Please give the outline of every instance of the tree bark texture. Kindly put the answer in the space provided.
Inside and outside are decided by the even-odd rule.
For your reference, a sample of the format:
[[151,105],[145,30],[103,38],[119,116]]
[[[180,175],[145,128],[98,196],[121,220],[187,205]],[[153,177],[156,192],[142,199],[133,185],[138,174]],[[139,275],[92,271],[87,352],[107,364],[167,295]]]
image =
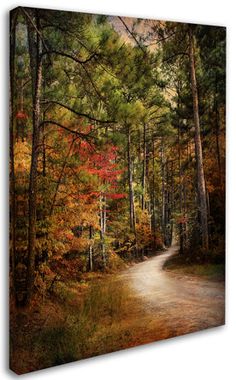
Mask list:
[[200,130],[199,109],[198,94],[196,76],[195,60],[194,43],[194,37],[192,28],[190,25],[189,30],[189,51],[190,63],[191,79],[191,83],[193,103],[193,110],[195,133],[195,147],[197,167],[197,182],[199,198],[200,206],[199,204],[200,217],[201,233],[202,245],[205,250],[208,250],[208,217],[207,212],[206,189],[204,171],[203,163],[202,146]]
[[130,223],[130,230],[133,232],[135,232],[135,215],[134,202],[133,183],[133,167],[131,153],[131,133],[130,126],[128,126],[127,129],[128,144],[127,148],[128,152],[127,151],[128,157],[128,175],[129,191],[129,195]]
[[[32,87],[33,109],[33,124],[32,147],[30,172],[29,189],[29,215],[28,238],[28,251],[27,284],[27,294],[26,303],[30,302],[33,291],[35,274],[36,238],[36,218],[37,200],[36,196],[37,192],[37,175],[39,151],[40,131],[40,118],[41,114],[40,101],[42,82],[42,59],[40,55],[41,53],[41,43],[39,35],[33,30],[32,25],[28,25],[28,34],[30,57],[30,62],[32,77]],[[38,30],[40,29],[40,23],[37,14],[35,16]]]
[[17,14],[14,10],[15,13],[11,12],[10,19],[10,107],[9,111],[10,117],[10,229],[11,249],[10,254],[11,264],[10,262],[11,267],[10,269],[12,273],[13,281],[13,288],[15,288],[15,276],[16,254],[16,203],[15,180],[15,176],[14,153],[14,125],[15,103],[15,60],[16,26],[16,22]]

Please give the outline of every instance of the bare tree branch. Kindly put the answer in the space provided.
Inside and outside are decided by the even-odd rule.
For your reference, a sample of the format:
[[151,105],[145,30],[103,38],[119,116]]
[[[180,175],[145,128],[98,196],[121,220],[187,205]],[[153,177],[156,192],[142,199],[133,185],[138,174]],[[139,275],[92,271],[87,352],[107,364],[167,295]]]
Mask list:
[[71,59],[72,60],[77,63],[81,64],[81,65],[86,63],[90,61],[96,56],[98,55],[97,53],[93,53],[86,59],[84,61],[77,58],[76,56],[72,55],[71,54],[56,50],[48,50],[44,52],[43,51],[42,56],[46,54],[50,55],[53,54],[54,54]]
[[82,133],[75,130],[73,130],[54,120],[43,120],[40,124],[39,128],[45,124],[49,124],[57,126],[81,138],[89,140],[87,139],[89,138],[88,134]]
[[164,41],[165,41],[170,38],[177,33],[176,32],[176,31],[173,32],[170,34],[162,38],[154,40],[156,41],[146,45],[144,46],[150,47],[148,46],[158,45],[158,44],[163,42]]
[[77,116],[84,117],[90,120],[95,121],[99,123],[106,123],[104,124],[114,123],[117,121],[113,120],[102,120],[89,115],[89,114],[82,113],[76,110],[75,110],[69,106],[57,101],[51,100],[47,100],[49,101],[44,101],[41,103],[46,104],[54,104],[64,108],[77,115]]
[[163,62],[167,62],[174,58],[178,56],[189,56],[189,54],[185,52],[178,52],[180,53],[176,53],[168,57],[163,59]]
[[129,28],[122,18],[123,17],[120,17],[118,16],[119,19],[125,27],[127,31],[135,41],[138,46],[143,52],[145,54],[146,54],[146,50],[145,49],[140,43],[137,39],[134,34]]
[[42,34],[38,29],[35,23],[32,18],[29,14],[24,7],[20,7],[20,9],[24,14],[27,18],[33,27],[40,38],[42,42],[43,46],[46,51],[48,51],[48,48],[45,42]]

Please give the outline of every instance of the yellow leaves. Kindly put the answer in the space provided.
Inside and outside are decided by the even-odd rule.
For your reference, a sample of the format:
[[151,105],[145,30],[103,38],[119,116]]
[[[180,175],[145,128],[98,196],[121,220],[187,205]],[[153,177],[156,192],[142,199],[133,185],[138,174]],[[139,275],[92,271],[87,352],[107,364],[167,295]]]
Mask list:
[[81,211],[80,218],[81,216],[81,225],[85,227],[89,227],[91,224],[95,229],[99,228],[99,222],[98,207],[96,206],[94,207],[87,205],[87,207],[84,207]]
[[39,272],[36,272],[35,280],[34,281],[34,285],[37,289],[39,293],[39,294],[44,295],[46,292],[47,285],[46,283],[41,276]]
[[151,240],[151,229],[150,216],[146,210],[143,211],[143,210],[138,209],[137,216],[138,214],[138,221],[136,225],[137,242],[139,247],[144,247],[144,246],[149,244]]
[[71,248],[73,250],[75,250],[79,252],[83,252],[87,250],[88,250],[90,243],[90,238],[89,240],[88,235],[87,233],[87,237],[82,237],[84,236],[77,238],[78,237],[74,237]]
[[15,158],[15,170],[16,174],[21,173],[29,173],[30,169],[31,159],[31,148],[29,144],[27,142],[17,141],[15,144],[14,148]]
[[113,251],[112,250],[108,252],[108,261],[109,269],[112,270],[116,271],[117,269],[121,269],[125,267],[124,261]]

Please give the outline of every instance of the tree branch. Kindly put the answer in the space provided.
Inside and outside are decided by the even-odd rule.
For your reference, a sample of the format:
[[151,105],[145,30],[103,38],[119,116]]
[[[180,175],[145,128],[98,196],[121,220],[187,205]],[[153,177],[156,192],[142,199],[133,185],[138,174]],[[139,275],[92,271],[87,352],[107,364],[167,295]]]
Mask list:
[[176,53],[162,60],[164,61],[161,62],[167,62],[172,59],[178,56],[189,56],[189,54],[185,52],[178,52],[180,53]]
[[118,16],[119,19],[125,27],[125,28],[127,31],[135,41],[138,47],[142,50],[144,54],[146,54],[146,50],[145,49],[140,43],[137,39],[134,34],[129,28],[122,18],[123,17],[120,17]]
[[161,38],[162,39],[156,39],[155,42],[149,43],[151,44],[145,45],[149,47],[150,46],[156,45],[163,42],[164,41],[165,41],[170,38],[177,33],[176,32],[175,30],[174,32],[173,32],[170,34],[166,36]]
[[42,42],[44,48],[46,52],[48,52],[48,48],[45,42],[42,34],[38,29],[36,25],[33,20],[29,14],[25,9],[24,7],[20,7],[20,9],[28,19],[31,24],[40,38]]
[[73,134],[74,134],[79,137],[84,139],[88,139],[88,134],[85,134],[71,129],[56,121],[52,120],[44,120],[40,123],[39,127],[43,126],[45,124],[51,124],[59,127]]
[[90,61],[96,56],[99,54],[95,53],[92,53],[88,58],[83,61],[77,58],[76,56],[72,55],[71,54],[56,50],[48,50],[44,52],[43,51],[42,55],[49,54],[54,54],[71,59],[72,60],[77,63],[81,64],[81,65],[86,63]]
[[114,120],[102,120],[89,115],[84,113],[78,112],[80,111],[75,110],[69,106],[57,101],[50,100],[48,101],[44,101],[41,103],[48,104],[54,104],[64,108],[77,115],[78,116],[87,118],[87,119],[101,123],[106,123],[104,124],[113,123],[117,122]]

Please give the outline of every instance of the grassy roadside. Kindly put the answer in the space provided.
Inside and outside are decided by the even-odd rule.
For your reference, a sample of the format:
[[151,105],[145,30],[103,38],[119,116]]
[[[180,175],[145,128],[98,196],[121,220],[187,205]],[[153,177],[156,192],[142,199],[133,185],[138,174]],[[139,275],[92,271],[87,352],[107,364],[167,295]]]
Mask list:
[[225,277],[225,264],[223,258],[208,255],[208,256],[201,255],[197,256],[191,256],[176,254],[168,259],[165,263],[163,267],[164,270],[170,271],[181,275],[185,275],[202,277],[208,280],[213,281],[224,281]]
[[130,311],[125,307],[129,302],[129,290],[119,283],[118,288],[114,276],[107,276],[105,280],[91,280],[89,284],[57,284],[53,295],[42,302],[40,306],[36,306],[29,310],[21,310],[11,321],[11,368],[18,374],[45,368],[120,349],[121,340],[129,345],[129,332],[127,328],[120,330],[121,322],[127,320]]
[[[46,368],[117,350],[135,345],[136,336],[139,332],[139,327],[130,332],[130,324],[132,320],[132,316],[136,311],[134,305],[130,309],[130,290],[126,283],[118,282],[116,275],[119,271],[117,265],[108,272],[90,272],[82,274],[79,281],[65,279],[56,281],[50,292],[44,296],[36,295],[30,308],[17,310],[13,305],[11,306],[10,361],[12,370],[19,374]],[[128,264],[123,262],[121,268],[125,269],[135,264],[134,261]]]

